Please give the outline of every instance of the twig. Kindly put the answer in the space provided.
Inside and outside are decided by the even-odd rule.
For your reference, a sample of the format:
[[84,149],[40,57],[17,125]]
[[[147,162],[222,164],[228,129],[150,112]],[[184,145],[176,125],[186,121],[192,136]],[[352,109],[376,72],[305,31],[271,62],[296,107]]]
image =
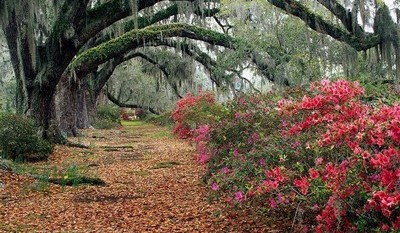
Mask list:
[[2,161],[0,159],[0,170],[6,170],[4,171],[12,172],[12,168],[10,167]]
[[291,231],[292,233],[294,230],[294,226],[296,219],[299,209],[301,203],[302,203],[301,200],[297,206],[295,214],[292,222]]
[[78,148],[89,149],[89,146],[84,145],[79,143],[75,143],[67,140],[64,144],[65,146]]

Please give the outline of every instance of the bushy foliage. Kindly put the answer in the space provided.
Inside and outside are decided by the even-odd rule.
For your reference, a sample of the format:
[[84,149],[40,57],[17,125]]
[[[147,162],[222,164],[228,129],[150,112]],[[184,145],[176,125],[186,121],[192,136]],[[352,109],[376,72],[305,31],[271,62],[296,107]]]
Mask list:
[[121,108],[120,111],[120,115],[122,119],[123,120],[127,121],[130,120],[130,116],[129,115],[125,109]]
[[148,112],[142,109],[136,109],[136,116],[140,119],[145,119],[148,114]]
[[[329,232],[340,228],[343,232],[354,231],[358,229],[373,229],[385,231],[400,229],[400,178],[400,106],[396,104],[389,106],[383,104],[372,106],[359,100],[365,90],[356,82],[352,83],[345,80],[339,80],[333,83],[327,80],[311,85],[316,94],[304,98],[300,101],[286,102],[281,109],[282,114],[290,117],[296,115],[302,114],[306,116],[301,122],[290,122],[289,135],[294,135],[309,131],[316,132],[318,139],[310,142],[310,148],[332,148],[337,147],[346,148],[352,152],[345,156],[338,154],[331,158],[320,158],[325,161],[314,168],[315,172],[320,174],[319,182],[322,182],[330,193],[329,199],[322,211],[317,217],[318,224],[316,232]],[[315,183],[312,178],[307,177],[311,184]],[[332,211],[337,214],[332,215]]]
[[152,114],[148,114],[145,119],[146,122],[148,122],[159,125],[164,126],[172,126],[174,123],[171,117],[171,113],[163,113],[159,115]]
[[95,128],[104,129],[111,129],[120,126],[120,112],[119,108],[111,106],[112,105],[103,105],[97,107],[96,117],[93,125],[94,125]]
[[94,128],[99,129],[113,129],[121,126],[120,123],[114,122],[107,119],[96,119],[93,124]]
[[97,107],[97,113],[96,117],[99,119],[109,120],[113,122],[119,122],[120,115],[120,111],[119,108],[109,105],[102,105]]
[[33,122],[29,119],[22,116],[17,115],[13,114],[2,114],[0,117],[0,149],[4,157],[10,159],[20,161],[35,161],[40,160],[47,159],[49,155],[53,149],[52,145],[46,141],[38,137],[37,133],[38,129],[35,127]]
[[224,115],[224,110],[221,105],[215,103],[215,97],[212,93],[208,92],[201,92],[197,95],[193,95],[189,93],[183,98],[177,101],[175,111],[171,114],[171,118],[174,120],[175,124],[173,131],[179,138],[192,138],[194,134],[195,130],[199,125],[206,124],[212,124],[220,120],[222,115]]
[[[246,200],[272,209],[281,207],[288,212],[294,204],[315,218],[309,226],[304,226],[304,230],[313,225],[316,232],[352,232],[363,231],[394,232],[400,230],[400,108],[399,104],[387,105],[377,102],[371,104],[360,99],[364,96],[364,90],[357,82],[324,80],[312,84],[310,90],[292,89],[283,94],[283,99],[276,95],[241,97],[225,105],[227,116],[209,124],[205,121],[195,125],[197,129],[191,130],[197,149],[199,162],[208,164],[207,180],[213,190],[229,202],[238,203]],[[182,115],[183,119],[177,118],[182,122],[191,115]],[[192,112],[185,109],[186,114]]]

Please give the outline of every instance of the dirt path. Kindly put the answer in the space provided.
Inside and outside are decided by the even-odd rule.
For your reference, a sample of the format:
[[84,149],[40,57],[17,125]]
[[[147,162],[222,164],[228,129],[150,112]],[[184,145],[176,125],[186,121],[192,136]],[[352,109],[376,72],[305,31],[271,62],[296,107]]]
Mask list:
[[29,168],[35,171],[60,173],[66,176],[78,173],[101,178],[108,184],[104,187],[99,187],[82,185],[77,187],[62,187],[32,180],[25,177],[0,172],[0,182],[6,186],[0,188],[0,232],[273,232],[256,216],[250,216],[243,212],[226,212],[221,205],[208,202],[210,190],[201,183],[201,177],[204,168],[198,166],[194,160],[194,149],[185,142],[172,138],[166,129],[156,126],[138,123],[134,126],[126,126],[120,130],[91,130],[85,132],[85,137],[79,138],[80,142],[89,145],[91,149],[82,149],[58,147],[47,163],[37,163]]

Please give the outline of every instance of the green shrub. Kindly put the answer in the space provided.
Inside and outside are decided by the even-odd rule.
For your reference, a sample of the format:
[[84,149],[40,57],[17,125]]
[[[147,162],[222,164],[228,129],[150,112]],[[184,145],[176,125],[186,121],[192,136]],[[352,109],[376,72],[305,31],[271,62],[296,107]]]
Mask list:
[[47,159],[49,154],[52,152],[53,148],[51,144],[37,136],[37,129],[34,124],[31,120],[22,116],[17,115],[13,114],[4,114],[0,116],[0,149],[2,153],[5,158],[14,160],[23,161],[35,161],[40,160]]
[[112,129],[117,127],[120,126],[120,123],[115,122],[107,119],[96,119],[94,122],[93,126],[97,129]]
[[140,119],[145,119],[146,117],[149,113],[149,112],[143,109],[137,109],[136,112],[136,116]]
[[145,119],[146,122],[148,122],[159,125],[164,126],[172,126],[174,123],[170,116],[172,114],[170,113],[165,113],[158,115],[152,114],[148,114]]
[[97,107],[97,113],[96,118],[93,125],[95,128],[102,129],[111,129],[120,126],[120,112],[119,108],[114,107],[110,105],[103,105]]
[[120,112],[119,108],[111,106],[112,105],[103,105],[97,107],[97,114],[96,119],[103,120],[110,120],[108,121],[119,123],[120,119]]

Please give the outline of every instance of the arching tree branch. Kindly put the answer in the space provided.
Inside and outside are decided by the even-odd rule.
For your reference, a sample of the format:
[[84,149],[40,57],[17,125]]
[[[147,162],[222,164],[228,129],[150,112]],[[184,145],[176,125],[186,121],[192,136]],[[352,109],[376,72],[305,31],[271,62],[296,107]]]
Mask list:
[[136,108],[147,109],[152,113],[158,115],[160,114],[152,108],[147,106],[143,106],[135,104],[128,104],[122,103],[116,98],[108,91],[107,92],[107,96],[109,100],[115,104],[120,107],[129,108]]
[[[118,21],[131,15],[133,10],[130,5],[130,2],[127,0],[113,0],[105,3],[93,9],[87,11],[86,16],[81,18],[79,25],[80,29],[78,33],[82,41],[86,41],[100,32],[100,31]],[[151,7],[158,3],[166,0],[138,0],[137,3],[136,11],[140,11],[146,8]],[[196,2],[196,0],[174,0],[169,2],[181,1],[192,2]]]
[[[346,43],[358,51],[362,51],[376,46],[380,43],[381,39],[379,35],[368,33],[364,33],[360,35],[352,33],[352,31],[347,31],[336,26],[330,23],[325,20],[320,16],[313,13],[303,5],[297,1],[293,0],[268,0],[271,4],[277,7],[290,14],[299,18],[305,22],[310,28],[318,32],[329,35],[335,39]],[[340,20],[347,21],[348,19],[344,16],[342,16],[343,13],[337,7],[337,5],[329,5],[328,2],[320,0],[322,1],[324,6],[325,6],[337,16],[341,16]],[[345,26],[348,28],[348,25]]]
[[118,65],[124,62],[134,58],[139,57],[149,62],[154,65],[162,71],[167,81],[171,87],[178,98],[182,98],[177,88],[176,84],[170,82],[169,77],[170,76],[165,67],[161,65],[156,61],[150,57],[141,52],[133,51],[124,56],[120,56],[110,60],[110,61],[106,62],[100,70],[96,72],[96,74],[89,77],[94,84],[93,89],[95,96],[98,96],[103,88],[104,87]]
[[235,39],[230,36],[195,26],[178,23],[179,24],[160,25],[152,26],[142,29],[132,30],[117,38],[93,48],[90,49],[84,52],[73,61],[70,65],[69,72],[75,72],[79,77],[83,77],[97,68],[97,66],[114,57],[119,56],[124,53],[135,48],[145,45],[147,42],[160,40],[165,38],[178,37],[184,37],[192,39],[204,41],[214,45],[223,46],[229,48],[234,48]]
[[[137,18],[123,23],[122,28],[126,31],[130,31],[134,29],[139,29],[144,28],[148,26],[169,18],[173,16],[178,15],[179,13],[178,5],[174,4],[164,9],[163,9],[152,15],[146,16],[142,16]],[[220,10],[217,8],[201,10],[198,7],[193,13],[197,15],[200,15],[204,17],[209,17],[213,16],[219,12]],[[105,34],[96,39],[92,39],[92,42],[89,42],[89,47],[94,47],[100,44],[113,39],[109,33],[105,33]]]
[[160,64],[155,60],[143,53],[139,52],[134,52],[133,54],[127,55],[133,58],[134,57],[139,57],[154,65],[159,69],[161,70],[161,71],[164,75],[168,83],[171,87],[178,98],[182,98],[182,97],[179,93],[176,83],[172,83],[170,80],[170,75],[164,66]]

